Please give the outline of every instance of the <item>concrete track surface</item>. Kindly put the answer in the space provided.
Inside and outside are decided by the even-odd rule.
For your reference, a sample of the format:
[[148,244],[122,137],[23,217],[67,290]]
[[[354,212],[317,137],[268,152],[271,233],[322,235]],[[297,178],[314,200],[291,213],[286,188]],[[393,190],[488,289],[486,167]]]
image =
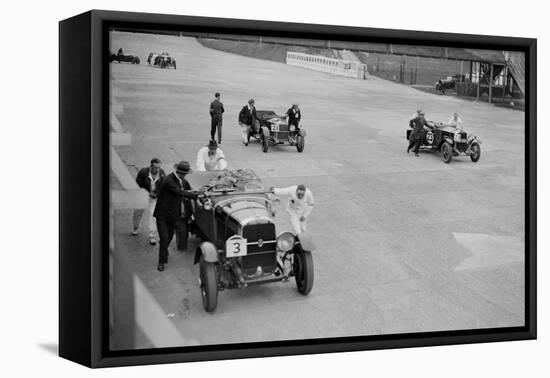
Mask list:
[[[220,91],[225,108],[222,148],[232,168],[249,167],[261,176],[267,186],[284,186],[303,183],[310,187],[317,201],[308,224],[318,247],[314,254],[315,280],[313,291],[306,298],[297,292],[294,281],[220,292],[217,312],[211,316],[203,311],[198,284],[198,266],[192,265],[192,252],[178,252],[172,243],[167,271],[156,272],[158,249],[148,245],[145,229],[140,236],[130,236],[131,212],[117,212],[116,230],[136,268],[136,273],[183,336],[205,344],[233,343],[517,326],[524,325],[524,113],[446,96],[433,95],[380,79],[354,80],[204,48],[193,39],[187,38],[114,32],[111,49],[139,55],[142,65],[111,63],[112,97],[123,108],[118,120],[134,139],[131,146],[116,148],[133,174],[154,156],[161,158],[168,174],[177,160],[195,161],[197,150],[209,141],[209,105],[215,91]],[[475,133],[482,141],[482,159],[476,164],[463,155],[444,165],[438,154],[424,153],[419,157],[406,153],[405,131],[410,117],[417,108],[425,109],[428,119],[446,122],[454,111],[461,113],[466,131]],[[257,142],[242,146],[236,115],[249,98],[255,98],[257,109],[271,109],[283,114],[294,100],[299,101],[307,134],[305,150],[301,155],[292,147],[274,147],[265,155]],[[177,61],[178,70],[153,68],[144,64],[149,51],[169,51]],[[289,229],[282,199],[277,216],[278,230]],[[137,348],[153,346],[145,339],[138,341]]]

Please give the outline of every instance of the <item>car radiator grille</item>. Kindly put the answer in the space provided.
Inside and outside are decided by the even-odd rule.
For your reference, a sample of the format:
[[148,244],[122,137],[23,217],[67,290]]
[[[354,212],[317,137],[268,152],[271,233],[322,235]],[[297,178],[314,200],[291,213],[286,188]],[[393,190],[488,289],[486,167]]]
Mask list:
[[264,242],[261,247],[257,244],[247,245],[247,256],[243,257],[242,262],[242,268],[245,274],[252,274],[256,272],[258,266],[261,266],[264,272],[270,272],[274,270],[276,266],[276,244],[272,242],[276,239],[275,230],[275,225],[272,223],[267,223],[263,224],[255,224],[244,227],[242,236],[247,239],[248,243],[257,243],[260,239]]

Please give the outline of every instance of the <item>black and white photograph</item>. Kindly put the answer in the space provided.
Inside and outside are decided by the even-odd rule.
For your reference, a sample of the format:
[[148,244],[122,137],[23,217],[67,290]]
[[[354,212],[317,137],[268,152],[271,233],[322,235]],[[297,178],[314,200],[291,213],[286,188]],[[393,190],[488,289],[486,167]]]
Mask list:
[[109,32],[108,62],[110,151],[109,347],[114,351],[205,345],[218,345],[523,327],[526,323],[526,207],[526,57],[522,51],[462,47],[298,38],[114,27]]
[[488,2],[468,0],[452,3],[430,0],[376,2],[352,1],[333,2],[228,0],[188,1],[101,0],[70,2],[29,1],[2,2],[2,142],[3,174],[2,197],[2,377],[201,377],[397,377],[412,378],[541,377],[549,370],[550,328],[547,324],[549,275],[549,191],[548,104],[550,34],[544,4],[533,0]]

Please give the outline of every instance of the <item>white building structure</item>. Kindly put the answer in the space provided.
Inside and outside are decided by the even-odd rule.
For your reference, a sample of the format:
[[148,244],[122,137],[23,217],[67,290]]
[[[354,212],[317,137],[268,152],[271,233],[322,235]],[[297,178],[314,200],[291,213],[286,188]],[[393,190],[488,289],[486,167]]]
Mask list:
[[300,67],[346,77],[361,79],[367,79],[369,75],[367,69],[367,65],[362,63],[332,58],[316,55],[294,52],[287,52],[286,61],[287,64]]

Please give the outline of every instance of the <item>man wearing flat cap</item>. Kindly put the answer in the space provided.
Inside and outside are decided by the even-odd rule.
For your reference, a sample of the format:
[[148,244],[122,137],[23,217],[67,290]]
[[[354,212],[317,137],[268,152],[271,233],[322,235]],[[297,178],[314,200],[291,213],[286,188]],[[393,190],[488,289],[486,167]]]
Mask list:
[[177,228],[183,240],[180,239],[180,244],[177,249],[184,249],[187,247],[188,225],[188,219],[191,214],[191,205],[188,199],[193,198],[197,198],[197,194],[191,190],[190,185],[185,178],[188,173],[192,172],[190,165],[187,161],[181,161],[174,166],[175,171],[165,177],[160,187],[154,214],[156,221],[160,240],[159,245],[159,257],[157,270],[164,271],[164,266],[168,261],[168,247]]
[[292,105],[292,107],[287,110],[286,114],[289,126],[294,125],[297,129],[299,128],[299,124],[301,120],[301,111],[299,108],[299,104],[295,101]]
[[218,146],[215,140],[210,140],[209,144],[202,148],[198,151],[196,164],[198,172],[199,171],[222,170],[226,169],[228,165],[223,152]]
[[410,120],[409,125],[413,129],[409,137],[409,144],[407,150],[407,154],[414,147],[415,156],[418,157],[419,155],[419,150],[422,136],[424,132],[424,126],[431,128],[424,118],[425,114],[422,110],[418,110],[417,113],[418,115],[414,118]]
[[247,105],[244,106],[239,113],[238,120],[239,124],[241,127],[241,134],[243,139],[243,143],[246,147],[248,145],[250,137],[252,131],[255,126],[254,124],[256,119],[256,114],[255,103],[254,99],[250,99]]

